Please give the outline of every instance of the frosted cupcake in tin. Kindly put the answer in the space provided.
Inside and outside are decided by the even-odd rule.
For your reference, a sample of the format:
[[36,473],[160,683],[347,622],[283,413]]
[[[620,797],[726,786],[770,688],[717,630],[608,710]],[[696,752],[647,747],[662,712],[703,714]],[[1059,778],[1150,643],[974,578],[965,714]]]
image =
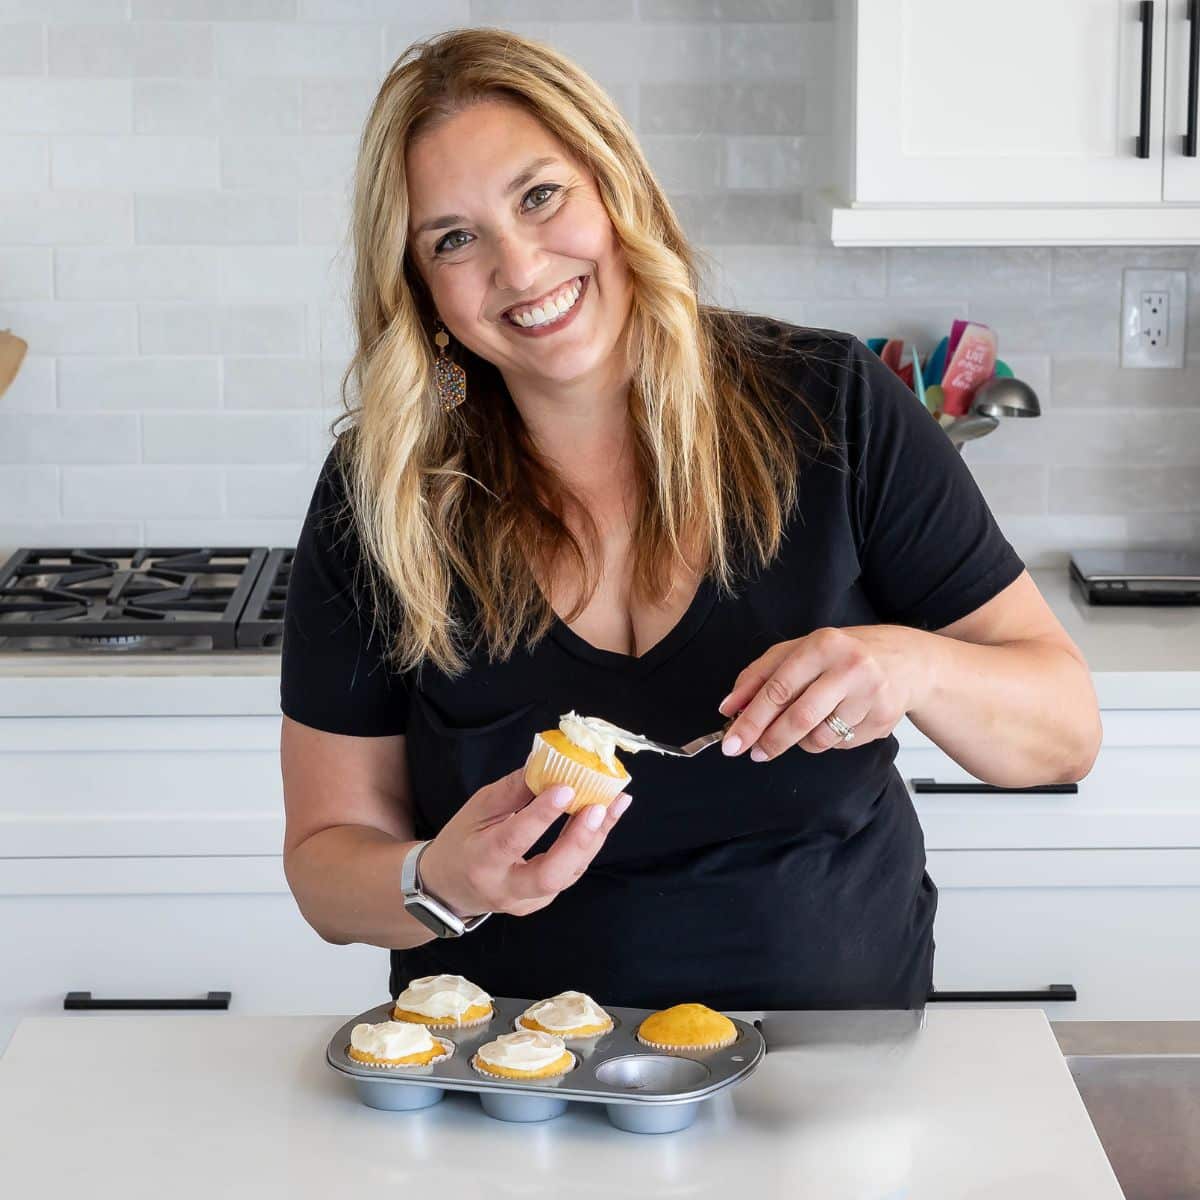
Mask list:
[[665,1050],[701,1050],[716,1049],[732,1044],[738,1037],[738,1029],[728,1017],[702,1004],[686,1003],[653,1013],[642,1021],[636,1033],[638,1042],[651,1048]]
[[440,974],[413,979],[396,998],[392,1015],[394,1020],[419,1023],[435,1028],[459,1028],[481,1024],[491,1019],[494,1010],[491,996],[475,984],[459,975]]
[[607,806],[619,795],[632,776],[616,756],[616,747],[633,754],[650,748],[629,732],[597,717],[582,717],[572,710],[560,718],[559,728],[536,733],[525,767],[525,782],[536,795],[553,784],[566,784],[574,788],[575,795],[565,811],[571,814],[588,805]]
[[553,1078],[568,1072],[575,1066],[575,1058],[559,1036],[542,1031],[523,1030],[503,1035],[479,1047],[471,1061],[472,1066],[481,1074],[499,1078],[524,1080]]
[[593,1038],[609,1031],[615,1026],[612,1018],[586,994],[578,991],[566,991],[531,1005],[516,1019],[521,1028],[550,1033],[562,1038]]
[[363,1065],[385,1068],[399,1068],[431,1065],[443,1061],[452,1055],[455,1046],[450,1041],[433,1037],[425,1025],[410,1022],[385,1021],[377,1023],[359,1023],[352,1028],[348,1053],[351,1059]]

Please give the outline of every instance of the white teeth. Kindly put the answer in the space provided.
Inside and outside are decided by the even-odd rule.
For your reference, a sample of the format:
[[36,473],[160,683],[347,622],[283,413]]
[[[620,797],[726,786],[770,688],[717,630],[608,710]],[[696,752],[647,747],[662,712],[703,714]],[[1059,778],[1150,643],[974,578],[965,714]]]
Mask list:
[[510,318],[514,323],[527,328],[553,321],[571,309],[577,301],[582,289],[582,281],[577,279],[570,289],[553,298],[544,305],[536,307],[520,315],[511,315]]

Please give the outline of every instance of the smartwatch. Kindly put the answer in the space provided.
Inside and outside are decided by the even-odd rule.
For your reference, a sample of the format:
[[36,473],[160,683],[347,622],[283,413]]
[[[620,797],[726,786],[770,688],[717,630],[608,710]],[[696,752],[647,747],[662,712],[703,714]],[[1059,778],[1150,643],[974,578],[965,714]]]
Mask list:
[[401,888],[405,910],[441,938],[458,937],[479,927],[492,913],[486,912],[465,920],[459,917],[440,901],[422,888],[419,872],[420,859],[430,840],[415,843],[408,852],[403,861],[401,872]]

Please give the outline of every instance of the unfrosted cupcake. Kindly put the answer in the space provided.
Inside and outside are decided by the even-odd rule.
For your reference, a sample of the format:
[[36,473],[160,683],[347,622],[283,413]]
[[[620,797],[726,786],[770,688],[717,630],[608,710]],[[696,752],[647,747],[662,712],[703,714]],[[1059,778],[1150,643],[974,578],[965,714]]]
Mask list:
[[612,1018],[586,994],[578,991],[564,991],[551,998],[537,1002],[526,1009],[517,1019],[517,1023],[525,1029],[547,1032],[562,1038],[586,1038],[598,1036],[611,1030],[614,1025]]
[[385,1021],[377,1023],[358,1023],[352,1029],[348,1051],[349,1057],[360,1064],[384,1068],[399,1068],[431,1065],[443,1061],[452,1055],[455,1046],[450,1041],[433,1037],[425,1025],[410,1022]]
[[503,1035],[479,1047],[471,1061],[472,1066],[481,1074],[498,1078],[524,1080],[552,1078],[566,1073],[575,1066],[575,1058],[560,1037],[543,1031],[523,1030]]
[[480,1024],[489,1020],[493,1014],[492,998],[478,986],[459,975],[440,974],[413,979],[396,998],[392,1014],[394,1020],[420,1023],[435,1028],[460,1028]]
[[597,717],[581,717],[572,710],[560,718],[559,728],[536,733],[526,762],[524,778],[531,791],[537,794],[554,784],[566,784],[574,788],[575,795],[565,811],[571,814],[588,805],[608,806],[622,790],[632,776],[614,754],[617,746],[631,754],[651,748],[629,732]]
[[738,1038],[738,1029],[728,1017],[702,1004],[684,1003],[653,1013],[642,1021],[636,1033],[638,1042],[655,1049],[670,1050],[709,1050],[729,1045]]

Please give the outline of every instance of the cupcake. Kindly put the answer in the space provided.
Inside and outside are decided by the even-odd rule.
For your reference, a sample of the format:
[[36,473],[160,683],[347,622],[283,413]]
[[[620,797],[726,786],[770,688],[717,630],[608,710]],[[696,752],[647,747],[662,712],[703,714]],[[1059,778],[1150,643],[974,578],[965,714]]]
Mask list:
[[521,1028],[554,1034],[561,1038],[586,1038],[598,1036],[611,1030],[614,1024],[612,1018],[587,995],[577,991],[564,991],[551,998],[534,1003],[516,1019]]
[[367,1023],[356,1024],[351,1032],[348,1054],[351,1059],[363,1065],[390,1068],[425,1066],[440,1062],[450,1057],[455,1046],[449,1041],[433,1037],[424,1025],[390,1020],[373,1024]]
[[710,1050],[729,1045],[738,1038],[738,1029],[728,1017],[702,1004],[686,1003],[653,1013],[642,1021],[636,1035],[639,1042],[651,1048],[665,1050]]
[[653,748],[638,740],[637,736],[597,717],[581,717],[573,710],[560,718],[559,728],[535,733],[531,751],[526,761],[524,778],[531,791],[537,794],[554,784],[567,784],[574,788],[575,795],[565,811],[571,814],[588,805],[606,806],[614,800],[631,777],[614,752],[617,747],[631,753]]
[[393,1020],[412,1022],[427,1025],[433,1028],[460,1028],[484,1023],[490,1019],[494,1012],[491,997],[478,986],[459,975],[441,974],[414,979],[396,998],[392,1014]]
[[553,1078],[564,1074],[575,1066],[575,1057],[565,1046],[561,1037],[543,1031],[524,1030],[503,1035],[479,1047],[471,1061],[472,1066],[481,1074],[498,1078],[521,1080]]

